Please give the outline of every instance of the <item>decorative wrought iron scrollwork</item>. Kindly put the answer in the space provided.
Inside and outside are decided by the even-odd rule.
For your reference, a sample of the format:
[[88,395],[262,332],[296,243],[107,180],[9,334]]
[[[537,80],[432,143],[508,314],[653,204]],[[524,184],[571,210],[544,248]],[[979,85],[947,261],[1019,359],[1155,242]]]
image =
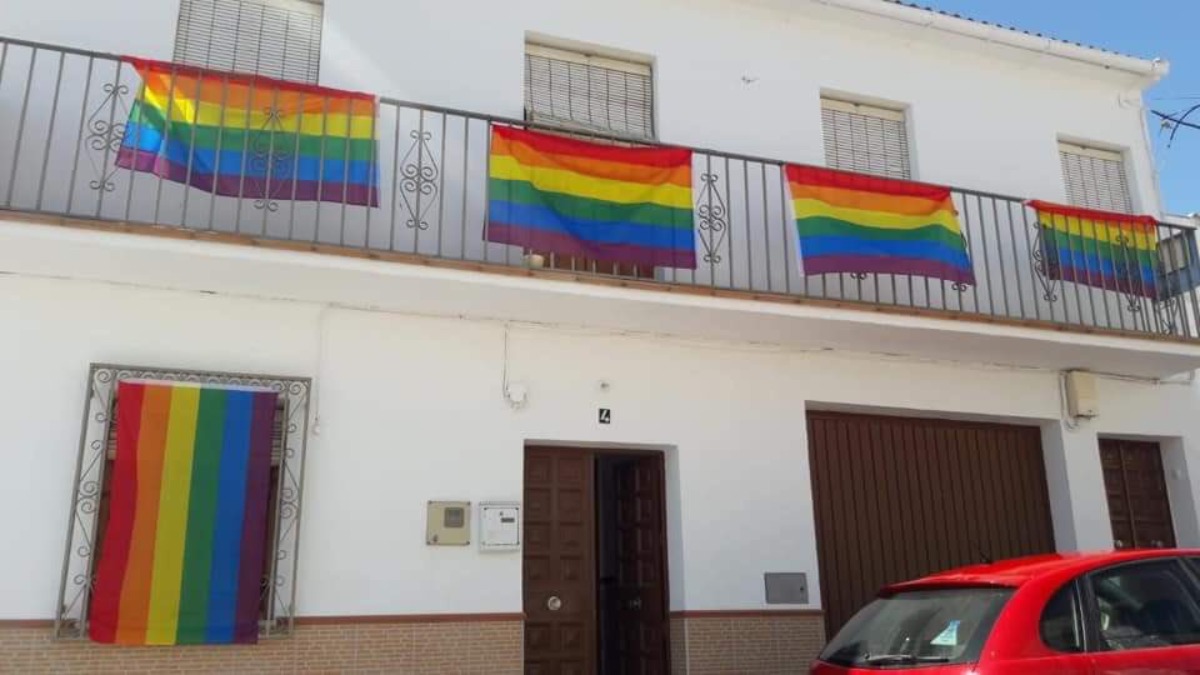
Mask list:
[[728,232],[728,210],[725,199],[716,185],[722,176],[709,172],[700,175],[701,189],[697,198],[696,215],[701,242],[704,250],[703,261],[712,264],[719,264],[723,261],[720,251]]
[[951,289],[960,294],[962,294],[966,292],[970,289],[971,285],[967,283],[959,281],[961,282],[955,282],[951,284]]
[[250,175],[264,177],[250,179],[250,194],[259,195],[253,202],[254,208],[274,213],[279,209],[278,199],[289,196],[287,192],[294,172],[295,158],[293,151],[284,142],[277,148],[275,142],[276,132],[283,131],[281,112],[277,107],[271,106],[263,110],[265,118],[263,125],[253,132],[250,142],[250,152],[247,161]]
[[62,638],[84,638],[87,634],[88,609],[93,588],[96,544],[104,534],[97,528],[108,448],[109,433],[117,385],[121,380],[144,379],[218,385],[264,388],[281,394],[284,409],[282,448],[279,458],[278,485],[279,505],[274,526],[273,568],[266,583],[265,599],[270,603],[265,621],[259,622],[264,636],[287,634],[292,629],[303,465],[311,384],[307,379],[103,365],[93,365],[88,380],[88,394],[79,452],[79,468],[71,494],[72,506],[55,626],[55,636]]
[[849,277],[858,281],[865,281],[870,275],[870,273],[864,272],[848,272]]
[[1156,327],[1159,333],[1165,335],[1175,334],[1178,330],[1179,308],[1178,303],[1172,299],[1166,299],[1153,302],[1153,307],[1156,319]]
[[1031,258],[1034,272],[1043,292],[1042,298],[1051,303],[1057,302],[1059,298],[1058,291],[1058,277],[1056,261],[1048,258],[1046,253],[1043,232],[1040,225],[1033,224],[1034,232],[1031,245]]
[[409,135],[413,140],[400,162],[398,181],[403,206],[407,212],[405,223],[409,229],[426,230],[431,226],[426,217],[439,191],[439,180],[441,169],[430,146],[433,136],[431,132],[420,129],[411,131]]
[[[105,95],[99,104],[92,110],[85,123],[87,134],[83,141],[87,149],[86,154],[93,169],[94,178],[88,181],[89,188],[96,191],[112,192],[116,189],[113,179],[118,167],[112,161],[123,144],[126,131],[129,108],[124,97],[128,95],[130,90],[125,84],[106,83],[102,89]],[[118,107],[123,113],[117,113]]]

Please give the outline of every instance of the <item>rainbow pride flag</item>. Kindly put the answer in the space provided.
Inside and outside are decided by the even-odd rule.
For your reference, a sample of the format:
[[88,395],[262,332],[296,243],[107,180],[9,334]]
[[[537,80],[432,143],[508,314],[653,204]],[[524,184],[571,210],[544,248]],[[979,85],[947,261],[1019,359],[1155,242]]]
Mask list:
[[1158,224],[1156,218],[1085,209],[1034,200],[1027,203],[1036,211],[1041,234],[1047,277],[1149,298],[1158,298],[1157,272],[1158,268]]
[[883,273],[937,278],[957,283],[974,284],[975,278],[949,188],[813,167],[790,165],[786,170],[793,206],[803,270],[806,275],[833,273]]
[[696,260],[692,199],[691,150],[668,148],[634,148],[605,145],[502,126],[492,126],[489,177],[489,212],[486,240],[523,247],[527,250],[649,267],[695,268]]
[[374,96],[254,76],[238,75],[149,60],[126,58],[143,79],[142,93],[133,104],[116,161],[120,167],[148,173],[222,196],[331,202],[378,207],[378,152],[375,138],[376,104]]
[[273,425],[278,395],[269,391],[194,386],[189,384],[123,381],[118,384],[117,443],[111,486],[109,522],[103,535],[90,615],[89,636],[97,642],[139,645],[218,643],[251,643],[257,640],[261,581],[263,576]]

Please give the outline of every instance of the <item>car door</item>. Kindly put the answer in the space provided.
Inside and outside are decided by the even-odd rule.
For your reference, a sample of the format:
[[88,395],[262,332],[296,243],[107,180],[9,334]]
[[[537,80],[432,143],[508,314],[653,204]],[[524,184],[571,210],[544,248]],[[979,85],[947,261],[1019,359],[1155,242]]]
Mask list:
[[1087,575],[1085,584],[1090,632],[1095,650],[1090,655],[1094,675],[1169,675],[1200,672],[1200,593],[1195,576],[1180,559],[1159,558],[1105,568]]

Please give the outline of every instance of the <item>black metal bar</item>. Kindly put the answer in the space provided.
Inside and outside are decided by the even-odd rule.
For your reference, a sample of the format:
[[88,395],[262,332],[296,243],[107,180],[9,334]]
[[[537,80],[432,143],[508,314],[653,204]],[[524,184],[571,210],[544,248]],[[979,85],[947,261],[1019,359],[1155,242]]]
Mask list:
[[291,161],[292,165],[292,174],[287,237],[289,241],[294,240],[295,217],[297,200],[296,195],[299,179],[299,159],[301,155],[301,140],[303,136],[303,125],[307,91],[301,90],[297,101],[296,134]]
[[57,115],[57,111],[62,79],[65,54],[60,51],[56,73],[56,81],[52,103],[46,140],[43,152],[35,209],[40,211],[42,207],[47,168],[49,163],[51,143],[53,139]]
[[[1020,266],[1021,262],[1016,236],[1016,226],[1012,212],[1012,202],[1008,202],[1005,209],[1010,240],[1012,259],[1012,268],[1014,272],[1014,280],[1016,284],[1016,288],[1020,317],[1023,319],[1027,318],[1025,310],[1024,294],[1021,279]],[[997,214],[997,224],[1000,218]],[[1001,266],[1003,268],[1004,264],[1002,259]],[[1033,288],[1033,292],[1036,293],[1036,288]]]
[[[996,200],[991,200],[993,218],[992,223],[996,238],[996,246],[999,260],[1001,291],[1004,309],[1004,316],[1009,317],[1011,313],[1008,295],[1006,272],[1009,268],[1005,267],[1003,244],[1001,240],[1001,234],[999,222],[999,211]],[[989,277],[989,290],[993,284]]]
[[781,244],[784,254],[785,284],[785,292],[790,294],[792,290],[792,264],[788,261],[791,259],[788,234],[789,228],[787,213],[787,196],[789,191],[787,185],[786,169],[784,164],[777,164],[780,177],[781,230],[782,238]]
[[209,206],[207,229],[213,231],[216,204],[219,191],[219,181],[221,165],[221,157],[223,153],[224,133],[226,118],[226,111],[228,100],[230,83],[228,72],[222,76],[222,96],[220,118],[220,124],[217,131],[216,148],[213,175],[212,189]]
[[[111,140],[106,140],[104,147],[104,156],[101,165],[101,175],[99,181],[98,199],[94,215],[98,220],[102,213],[104,197],[107,185],[107,174],[104,173],[109,165],[109,155]],[[115,116],[115,111],[120,93],[120,85],[122,70],[121,63],[117,61],[114,81],[112,85],[107,133],[111,135]]]
[[[92,81],[95,59],[89,55],[85,83],[85,88],[80,108],[80,123],[74,150],[74,155],[68,185],[68,197],[64,213],[70,214],[72,210],[80,154],[84,141],[84,131],[87,124],[87,107]],[[0,58],[0,80],[2,80],[3,72],[3,58]],[[4,54],[7,54],[7,43],[5,46]]]
[[[163,145],[164,153],[168,150],[171,137],[171,126],[174,118],[175,106],[175,95],[177,75],[177,68],[173,63],[170,72],[170,84],[168,88],[166,120],[164,126]],[[152,222],[159,223],[162,189],[164,180],[163,176],[159,174],[156,189],[156,194]],[[191,164],[191,154],[189,150],[188,166]],[[214,175],[214,180],[218,179]]]
[[733,247],[733,202],[731,188],[729,161],[729,157],[724,158],[723,174],[725,178],[725,183],[726,205],[725,212],[726,216],[725,231],[728,248],[726,254],[728,262],[728,275],[729,281],[728,288],[734,288],[734,261],[735,259]]
[[[195,143],[196,129],[199,124],[199,103],[203,89],[205,71],[200,71],[197,81],[197,87],[195,99],[196,103],[192,114],[194,119],[188,120],[190,128],[188,148],[189,152],[184,185],[180,224],[186,225],[191,186],[192,173],[195,153]],[[130,196],[132,197],[132,174]],[[144,83],[141,91],[144,96]],[[217,176],[214,175],[213,180],[217,180]]]
[[312,242],[316,243],[320,237],[320,233],[325,193],[324,173],[326,154],[326,138],[328,131],[329,103],[329,95],[322,95],[321,139],[319,145],[318,180],[316,188],[315,221]]
[[339,246],[345,246],[346,220],[347,206],[349,199],[348,195],[351,171],[351,156],[350,152],[353,136],[353,124],[354,118],[353,101],[347,101],[346,118],[346,136],[344,144],[342,171],[343,178],[339,222]]
[[439,154],[437,158],[440,163],[440,170],[438,180],[437,241],[436,256],[442,258],[444,221],[445,189],[445,178],[447,166],[446,161],[446,146],[447,116],[443,114],[441,118],[440,143]]
[[749,290],[754,290],[753,254],[752,237],[750,227],[751,220],[750,211],[750,203],[748,172],[748,162],[741,160],[743,181],[743,191],[742,195],[744,210],[744,226],[746,237],[746,266],[748,278],[748,286]]
[[14,151],[10,171],[10,178],[5,201],[5,205],[11,205],[15,185],[17,181],[17,170],[23,142],[23,134],[27,113],[29,100],[32,87],[33,74],[35,67],[38,50],[34,49],[31,55],[27,76],[24,85],[24,91],[22,97],[22,103],[16,133],[14,137]]
[[[400,138],[401,134],[401,110],[398,106],[395,111],[393,162],[390,180],[391,196],[388,251],[395,251],[397,200],[398,193],[402,190],[399,174]],[[465,182],[464,184],[464,205],[465,203]]]

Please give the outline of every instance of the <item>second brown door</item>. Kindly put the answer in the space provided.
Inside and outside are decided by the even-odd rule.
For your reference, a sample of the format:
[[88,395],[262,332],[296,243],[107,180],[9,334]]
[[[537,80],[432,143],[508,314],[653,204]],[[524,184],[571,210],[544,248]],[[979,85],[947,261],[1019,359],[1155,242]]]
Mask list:
[[1103,472],[1115,549],[1174,547],[1176,542],[1160,450],[1158,443],[1107,439],[1100,439],[1100,449]]

